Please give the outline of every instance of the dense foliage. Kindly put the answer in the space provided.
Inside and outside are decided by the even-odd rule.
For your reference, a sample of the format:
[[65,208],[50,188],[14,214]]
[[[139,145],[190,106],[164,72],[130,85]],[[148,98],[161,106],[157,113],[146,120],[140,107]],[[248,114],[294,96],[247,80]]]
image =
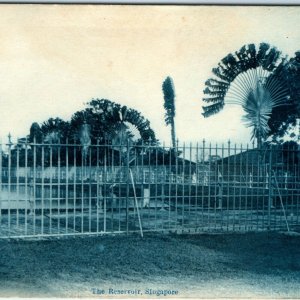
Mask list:
[[[34,122],[31,126],[28,137],[20,139],[17,145],[11,145],[9,150],[10,154],[11,163],[21,167],[37,165],[46,167],[70,164],[71,165],[75,163],[79,166],[89,164],[94,165],[120,165],[130,157],[140,152],[142,148],[135,148],[135,146],[142,145],[157,145],[158,142],[148,120],[143,117],[138,111],[105,99],[92,99],[84,110],[75,112],[70,121],[65,121],[59,118],[51,118],[41,124]],[[4,155],[3,160],[3,165],[8,165],[8,157]],[[104,147],[92,147],[92,145],[101,145]]]
[[146,119],[137,111],[105,99],[94,99],[88,103],[88,108],[74,113],[70,121],[64,121],[59,118],[51,118],[40,125],[34,122],[30,129],[29,141],[33,142],[35,138],[37,143],[48,143],[50,144],[68,141],[72,143],[80,143],[83,134],[89,133],[92,143],[107,143],[116,141],[122,132],[124,140],[132,137],[135,133],[139,139],[146,143],[151,142],[156,143],[155,133],[150,126],[150,122]]
[[176,112],[175,107],[175,94],[173,81],[171,77],[167,77],[164,82],[163,81],[162,87],[164,98],[165,119],[166,126],[170,125],[171,127],[171,135],[172,145],[175,150],[176,146],[176,142],[175,121],[175,116]]

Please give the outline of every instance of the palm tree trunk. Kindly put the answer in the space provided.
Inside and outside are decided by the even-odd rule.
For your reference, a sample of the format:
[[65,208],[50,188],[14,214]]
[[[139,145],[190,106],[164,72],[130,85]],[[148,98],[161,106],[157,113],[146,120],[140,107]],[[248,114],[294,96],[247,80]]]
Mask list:
[[257,139],[257,146],[258,150],[261,150],[262,148],[262,140],[261,136],[258,136]]
[[[176,179],[178,175],[178,158],[177,147],[175,126],[174,118],[172,118],[171,127],[171,134],[172,144],[174,152],[175,160],[175,171]],[[176,180],[177,183],[177,179]]]
[[171,133],[172,145],[175,151],[176,151],[176,138],[175,127],[175,123],[173,118],[171,125]]

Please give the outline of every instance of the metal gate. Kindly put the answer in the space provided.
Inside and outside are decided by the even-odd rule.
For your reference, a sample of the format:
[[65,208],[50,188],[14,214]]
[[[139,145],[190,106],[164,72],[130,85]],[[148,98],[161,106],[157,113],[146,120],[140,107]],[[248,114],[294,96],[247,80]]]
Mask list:
[[300,174],[300,160],[298,147],[273,146],[263,149],[244,147],[230,144],[213,146],[204,142],[196,145],[182,145],[172,149],[162,146],[141,145],[135,146],[128,143],[124,145],[100,144],[91,145],[86,152],[81,145],[65,143],[58,144],[10,143],[1,147],[0,164],[0,237],[66,236],[70,235],[100,234],[157,231],[163,232],[244,231],[277,230],[299,230]]

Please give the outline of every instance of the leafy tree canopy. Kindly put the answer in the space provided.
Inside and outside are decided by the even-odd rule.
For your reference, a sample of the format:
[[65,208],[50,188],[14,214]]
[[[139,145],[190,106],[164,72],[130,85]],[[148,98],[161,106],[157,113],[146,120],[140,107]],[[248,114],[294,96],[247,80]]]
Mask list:
[[165,120],[166,126],[170,125],[171,127],[171,136],[173,148],[176,149],[176,139],[175,120],[175,116],[176,112],[175,105],[175,92],[173,80],[172,78],[168,76],[164,81],[162,85],[162,89],[164,97]]
[[127,138],[132,138],[135,133],[138,137],[137,139],[147,143],[157,143],[154,132],[150,126],[150,122],[141,115],[141,113],[133,109],[121,105],[106,99],[92,99],[84,110],[78,111],[73,114],[70,121],[65,121],[59,118],[51,118],[41,124],[41,126],[35,122],[31,125],[29,138],[29,142],[33,142],[35,137],[36,142],[53,143],[58,143],[67,139],[68,141],[77,143],[82,140],[82,133],[89,134],[92,142],[115,141],[119,139],[121,134]]

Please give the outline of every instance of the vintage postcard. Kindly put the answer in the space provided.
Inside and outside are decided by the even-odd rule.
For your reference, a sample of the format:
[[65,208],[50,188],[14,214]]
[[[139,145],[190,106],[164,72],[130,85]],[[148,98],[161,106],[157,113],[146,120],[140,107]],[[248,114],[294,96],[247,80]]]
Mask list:
[[203,298],[300,299],[300,37],[299,24],[300,6],[194,5],[24,4],[0,4],[0,105],[1,111],[0,142],[0,297],[43,298],[54,297],[61,298],[142,299]]

